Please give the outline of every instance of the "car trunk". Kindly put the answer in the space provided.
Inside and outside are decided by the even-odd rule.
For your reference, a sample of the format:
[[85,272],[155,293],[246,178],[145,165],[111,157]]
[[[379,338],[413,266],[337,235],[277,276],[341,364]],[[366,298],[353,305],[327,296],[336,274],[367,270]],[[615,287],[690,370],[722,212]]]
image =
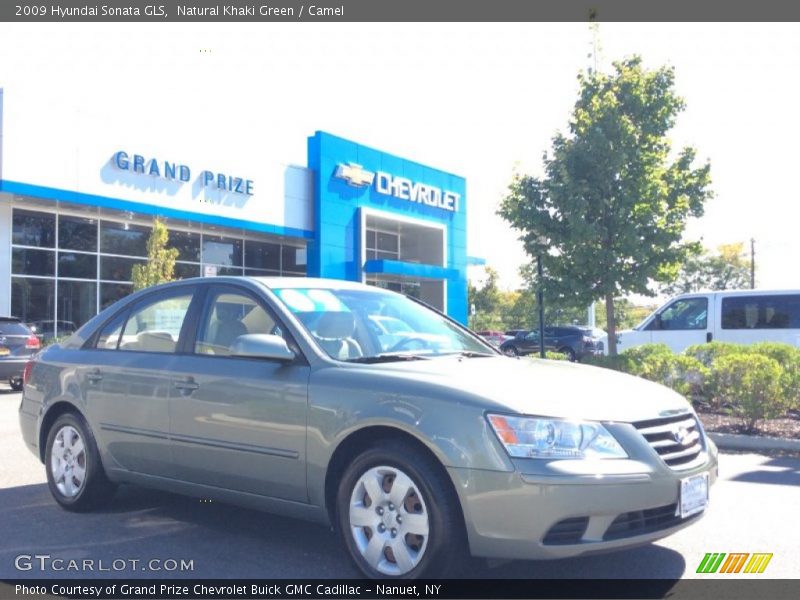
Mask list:
[[38,349],[38,343],[34,347],[28,346],[28,342],[33,335],[31,331],[23,324],[17,320],[4,319],[0,318],[0,358],[7,357],[24,357],[30,355],[34,349]]

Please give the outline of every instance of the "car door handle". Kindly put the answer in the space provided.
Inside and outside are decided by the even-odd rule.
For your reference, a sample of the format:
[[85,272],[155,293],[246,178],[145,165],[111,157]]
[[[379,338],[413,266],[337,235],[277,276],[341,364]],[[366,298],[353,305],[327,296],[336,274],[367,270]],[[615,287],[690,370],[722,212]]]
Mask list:
[[185,380],[179,380],[173,381],[173,387],[184,392],[191,392],[196,390],[201,386],[192,379],[190,378]]
[[99,370],[94,370],[86,374],[86,379],[91,383],[97,383],[99,382],[104,378]]

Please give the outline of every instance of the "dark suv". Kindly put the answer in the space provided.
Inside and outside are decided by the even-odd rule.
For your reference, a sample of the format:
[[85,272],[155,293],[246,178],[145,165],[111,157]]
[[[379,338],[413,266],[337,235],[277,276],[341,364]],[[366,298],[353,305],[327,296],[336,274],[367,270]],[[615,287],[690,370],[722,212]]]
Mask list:
[[26,364],[32,355],[40,349],[40,341],[30,328],[19,319],[14,317],[0,317],[0,380],[7,380],[14,391],[19,391],[23,389],[22,375]]
[[[585,355],[603,354],[603,343],[594,336],[591,328],[574,326],[555,326],[553,327],[545,327],[544,332],[545,350],[564,353],[570,361],[581,360]],[[539,351],[539,332],[535,331],[520,332],[514,338],[503,343],[499,348],[503,353],[510,356],[516,356],[532,354]]]

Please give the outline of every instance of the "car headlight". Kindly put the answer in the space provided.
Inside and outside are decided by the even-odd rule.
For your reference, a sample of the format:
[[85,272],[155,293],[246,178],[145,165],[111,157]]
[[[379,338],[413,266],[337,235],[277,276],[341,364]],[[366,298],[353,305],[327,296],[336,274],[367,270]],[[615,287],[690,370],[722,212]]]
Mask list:
[[519,458],[574,459],[598,459],[627,458],[627,453],[601,423],[574,421],[533,417],[517,417],[502,415],[488,415],[489,422],[510,456]]

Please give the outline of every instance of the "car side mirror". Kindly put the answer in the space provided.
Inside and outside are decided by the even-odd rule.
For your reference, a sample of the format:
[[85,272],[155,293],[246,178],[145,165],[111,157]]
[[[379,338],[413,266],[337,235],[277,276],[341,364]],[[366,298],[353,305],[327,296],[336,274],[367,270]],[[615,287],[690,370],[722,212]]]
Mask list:
[[259,358],[289,362],[295,359],[296,355],[289,347],[283,337],[277,335],[267,334],[245,334],[237,337],[231,347],[231,356],[245,357],[250,358]]

